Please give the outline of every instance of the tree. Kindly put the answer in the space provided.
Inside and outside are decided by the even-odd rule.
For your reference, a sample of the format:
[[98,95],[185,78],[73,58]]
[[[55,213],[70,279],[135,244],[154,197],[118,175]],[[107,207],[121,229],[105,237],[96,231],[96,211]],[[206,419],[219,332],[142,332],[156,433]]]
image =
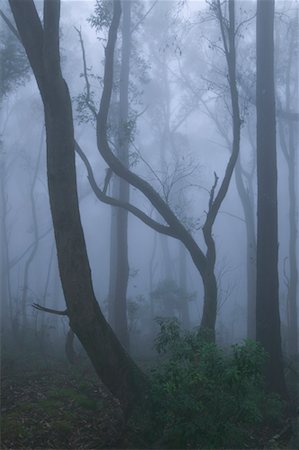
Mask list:
[[[296,357],[298,354],[298,308],[297,304],[298,274],[297,252],[298,226],[298,199],[296,190],[297,178],[297,163],[296,159],[298,152],[298,127],[294,121],[284,117],[278,117],[278,127],[281,149],[287,165],[288,175],[289,210],[288,214],[289,222],[289,235],[288,258],[285,259],[284,272],[284,280],[286,284],[287,292],[287,350],[290,357]],[[298,53],[298,39],[297,35],[298,27],[298,8],[294,16],[287,22],[285,33],[282,22],[278,28],[276,62],[277,81],[278,87],[277,92],[282,91],[283,98],[278,98],[279,105],[286,111],[292,112],[298,104],[298,62],[296,56]],[[279,45],[279,32],[283,35],[288,42],[288,46],[286,54],[286,61],[283,61],[282,50]]]
[[[115,212],[112,211],[111,222],[111,251],[110,256],[112,260],[110,264],[110,274],[108,299],[109,303],[109,320],[119,339],[125,348],[129,348],[129,338],[127,316],[127,290],[129,275],[128,248],[128,210],[120,208],[115,208]],[[117,153],[119,158],[128,169],[129,166],[129,143],[130,139],[129,120],[129,80],[130,64],[131,42],[131,1],[122,1],[123,16],[122,27],[122,44],[119,95],[119,117],[117,147]],[[128,202],[130,194],[129,189],[129,185],[124,179],[114,179],[117,191],[116,196],[120,201]],[[115,252],[114,259],[112,257]],[[115,265],[113,269],[112,264]]]
[[[7,161],[7,154],[2,139],[2,135],[5,129],[1,129],[0,134],[0,287],[0,294],[2,309],[2,330],[7,329],[9,322],[12,326],[13,316],[12,296],[11,287],[10,273],[11,265],[9,247],[9,236],[7,220],[9,208],[7,194],[7,184],[9,169],[9,165]],[[29,68],[27,58],[18,38],[5,29],[1,29],[0,38],[0,111],[2,114],[4,100],[16,87],[25,82],[28,76],[28,72]],[[10,21],[4,12],[0,9],[0,17],[10,26]]]
[[258,190],[257,205],[257,275],[256,308],[256,338],[262,344],[269,356],[266,366],[266,380],[268,389],[285,397],[286,389],[283,371],[283,361],[281,343],[279,304],[278,259],[278,222],[277,199],[277,179],[275,105],[274,74],[274,42],[273,38],[274,18],[274,0],[263,1],[259,0],[257,4],[256,41],[257,65],[256,100],[257,122],[257,186]]
[[[228,75],[230,91],[233,122],[233,147],[220,188],[216,191],[219,178],[215,172],[214,177],[214,183],[210,192],[207,215],[202,230],[207,250],[203,251],[196,242],[191,233],[173,211],[169,205],[149,183],[125,166],[122,162],[112,151],[108,142],[107,131],[107,123],[113,84],[114,54],[114,44],[109,38],[105,52],[105,60],[104,83],[99,112],[97,116],[97,143],[99,151],[108,165],[116,175],[122,178],[145,195],[163,219],[166,225],[154,220],[142,211],[129,203],[107,196],[105,189],[100,189],[96,183],[93,175],[92,168],[83,152],[77,146],[77,150],[87,167],[89,179],[96,194],[104,202],[125,208],[156,231],[175,238],[181,241],[188,251],[202,279],[204,288],[204,302],[203,313],[200,328],[209,335],[211,339],[215,340],[215,328],[217,309],[217,282],[215,274],[216,250],[213,235],[213,226],[222,203],[228,190],[233,171],[239,154],[241,121],[239,112],[238,95],[236,80],[235,19],[234,0],[229,0],[229,20],[224,18],[220,1],[216,1],[213,5],[219,20],[225,55],[228,67]],[[112,21],[111,30],[116,33],[117,25]],[[115,1],[115,10],[120,9],[119,1]]]
[[[147,383],[143,374],[126,353],[103,316],[93,290],[90,267],[80,217],[77,193],[75,162],[75,145],[71,101],[68,87],[61,73],[59,43],[60,0],[44,0],[43,27],[36,10],[33,0],[9,0],[10,5],[20,37],[25,49],[41,95],[44,107],[47,144],[47,174],[50,204],[54,230],[60,275],[67,309],[59,312],[45,308],[44,311],[67,315],[70,321],[70,326],[81,342],[99,376],[111,391],[120,401],[124,410],[127,414],[139,400],[144,398]],[[119,6],[115,12],[109,33],[107,48],[114,45],[121,11]]]

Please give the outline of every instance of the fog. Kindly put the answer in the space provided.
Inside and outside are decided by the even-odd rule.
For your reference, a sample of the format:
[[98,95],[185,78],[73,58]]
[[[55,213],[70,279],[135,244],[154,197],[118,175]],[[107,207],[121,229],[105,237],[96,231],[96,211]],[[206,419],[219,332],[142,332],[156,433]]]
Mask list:
[[[127,141],[127,167],[151,185],[200,247],[205,256],[209,253],[203,232],[209,209],[223,182],[232,153],[234,136],[230,78],[225,52],[224,42],[214,2],[196,1],[144,1],[131,1],[128,112],[122,139]],[[55,347],[63,348],[69,328],[68,318],[39,310],[45,308],[63,311],[66,307],[59,271],[50,206],[47,178],[46,137],[43,103],[32,71],[23,52],[20,42],[1,18],[1,65],[11,67],[2,71],[3,87],[7,76],[12,76],[11,87],[1,90],[0,118],[1,128],[1,274],[2,330],[6,350],[30,347],[34,341],[43,341],[43,351],[48,356]],[[129,273],[125,302],[129,344],[124,341],[109,308],[113,308],[111,285],[116,286],[117,271],[124,271],[116,260],[120,238],[116,236],[117,208],[100,201],[93,192],[85,165],[76,153],[76,174],[80,213],[96,299],[122,344],[134,358],[146,359],[155,356],[154,344],[159,329],[156,317],[177,318],[182,327],[190,331],[201,326],[205,293],[202,277],[188,250],[179,239],[159,233],[129,212],[127,230],[119,233],[127,236]],[[216,256],[214,272],[218,290],[215,335],[217,344],[225,348],[251,337],[248,326],[249,302],[254,303],[255,287],[257,207],[256,138],[256,1],[235,1],[235,26],[236,82],[241,126],[239,156],[211,230]],[[289,295],[292,265],[298,263],[298,119],[290,123],[282,118],[281,110],[298,114],[298,31],[298,17],[298,3],[291,1],[276,1],[274,38],[275,68],[277,164],[278,181],[279,303],[283,351],[290,356],[290,301],[298,307],[298,281],[291,301]],[[92,110],[98,111],[104,86],[105,50],[112,13],[112,2],[102,2],[86,1],[62,0],[60,18],[60,53],[62,73],[69,89],[72,105],[75,138],[89,161],[97,185],[109,196],[119,198],[119,178],[113,174],[105,192],[104,185],[109,169],[97,147],[97,120]],[[121,21],[114,57],[114,77],[107,129],[109,146],[119,158],[119,149],[123,144],[119,135],[120,77],[125,25]],[[161,225],[169,225],[149,200],[135,186],[130,186],[129,202]],[[254,227],[253,242],[249,238],[248,221],[238,186],[238,175],[241,180]],[[15,27],[8,1],[2,0],[1,9]],[[295,209],[290,214],[290,188],[294,191]],[[79,340],[74,339],[76,353],[84,353]],[[228,21],[228,2],[223,2],[223,16]],[[10,41],[14,41],[19,53],[7,50]],[[42,19],[43,1],[34,1]],[[290,167],[295,167],[295,179],[290,182]],[[292,219],[296,232],[292,235],[290,225]],[[295,259],[291,260],[291,247],[295,248]],[[250,271],[253,275],[249,286],[248,278]],[[84,46],[83,56],[80,36]]]

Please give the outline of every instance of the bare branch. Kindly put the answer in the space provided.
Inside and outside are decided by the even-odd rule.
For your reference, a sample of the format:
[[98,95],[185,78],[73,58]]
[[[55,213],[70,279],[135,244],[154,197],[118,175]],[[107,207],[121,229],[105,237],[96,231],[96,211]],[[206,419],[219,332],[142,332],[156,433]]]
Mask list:
[[215,189],[216,189],[219,178],[216,173],[215,171],[214,174],[214,182],[210,193],[209,204],[209,212],[213,206],[215,193]]
[[[130,212],[147,225],[151,228],[160,233],[167,235],[171,237],[177,238],[176,234],[171,227],[158,223],[141,210],[133,205],[127,202],[122,201],[106,195],[105,187],[107,190],[107,174],[106,176],[105,185],[103,190],[100,189],[95,180],[92,168],[89,161],[86,156],[82,149],[76,141],[75,144],[75,149],[77,153],[80,157],[84,164],[87,170],[88,174],[88,178],[90,185],[98,199],[104,203],[109,204],[109,205],[122,208]],[[112,173],[111,168],[109,173],[113,174]]]
[[247,23],[251,21],[256,17],[256,12],[254,15],[249,17],[250,18],[245,19],[239,23],[237,27],[236,28],[235,32],[235,36],[237,36],[239,31],[242,27],[243,26]]
[[156,0],[153,4],[148,10],[134,26],[131,30],[131,35],[134,32],[145,19],[150,13],[155,6],[157,4],[158,0]]
[[39,311],[41,311],[57,315],[64,316],[68,316],[68,311],[67,309],[63,311],[59,310],[52,309],[44,307],[36,303],[33,303],[32,306],[35,309]]
[[42,239],[49,234],[52,229],[52,226],[48,227],[45,232],[38,236],[37,240],[33,242],[22,252],[20,256],[18,256],[11,261],[10,261],[9,265],[9,269],[11,269],[16,265],[17,265],[22,258],[30,251],[35,244],[35,242],[37,242]]
[[18,40],[21,41],[20,36],[17,30],[10,20],[9,19],[0,8],[0,15],[8,27]]

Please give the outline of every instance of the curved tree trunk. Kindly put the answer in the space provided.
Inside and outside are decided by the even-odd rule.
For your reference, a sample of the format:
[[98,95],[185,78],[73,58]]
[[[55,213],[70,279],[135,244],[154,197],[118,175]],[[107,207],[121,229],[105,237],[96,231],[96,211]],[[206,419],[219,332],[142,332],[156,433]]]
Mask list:
[[[103,316],[94,294],[89,264],[79,210],[76,179],[73,121],[70,94],[61,73],[59,47],[59,32],[60,0],[44,0],[44,28],[42,26],[33,1],[10,0],[11,8],[24,46],[40,90],[44,106],[47,143],[47,170],[50,205],[54,228],[60,275],[67,308],[67,314],[70,320],[70,327],[77,336],[85,349],[98,375],[115,396],[119,399],[124,410],[128,413],[136,403],[144,398],[147,383],[143,374],[126,353]],[[120,10],[118,15],[114,15],[113,23],[117,30],[120,16]]]

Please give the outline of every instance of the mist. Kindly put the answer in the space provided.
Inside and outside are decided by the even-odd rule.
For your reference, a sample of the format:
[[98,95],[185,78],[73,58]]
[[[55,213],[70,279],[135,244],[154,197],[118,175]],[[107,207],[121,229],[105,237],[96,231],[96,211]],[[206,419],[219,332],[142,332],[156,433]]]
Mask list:
[[[149,1],[1,0],[0,159],[0,269],[3,411],[2,437],[4,448],[87,448],[270,448],[274,441],[279,448],[296,448],[298,393],[298,200],[298,4],[294,1]],[[226,430],[216,426],[218,409],[221,423],[231,420]],[[149,411],[141,422],[140,408]],[[280,434],[288,422],[288,432]]]

